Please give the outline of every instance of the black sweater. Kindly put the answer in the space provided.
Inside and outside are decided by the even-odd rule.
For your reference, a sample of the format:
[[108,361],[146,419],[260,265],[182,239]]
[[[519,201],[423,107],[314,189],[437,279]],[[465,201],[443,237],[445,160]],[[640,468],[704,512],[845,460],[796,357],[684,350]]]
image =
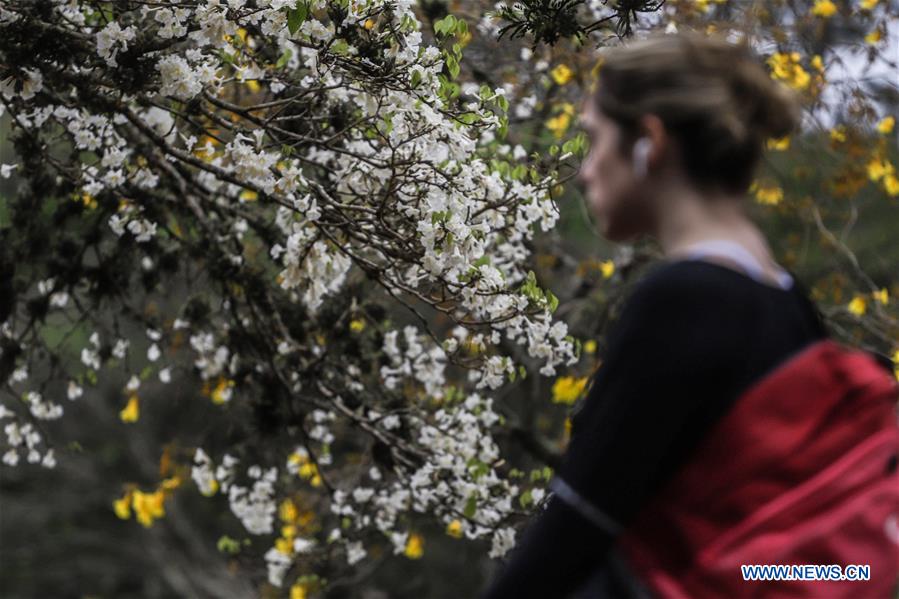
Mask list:
[[[820,315],[794,275],[792,288],[785,290],[756,280],[732,268],[703,260],[660,261],[636,286],[617,321],[610,328],[607,349],[587,396],[572,419],[572,437],[550,487],[553,492],[545,509],[527,529],[482,597],[486,599],[563,598],[604,574],[617,535],[688,457],[691,450],[727,411],[741,391],[804,346],[828,334]],[[627,596],[620,589],[607,596]],[[598,598],[598,589],[588,594]]]

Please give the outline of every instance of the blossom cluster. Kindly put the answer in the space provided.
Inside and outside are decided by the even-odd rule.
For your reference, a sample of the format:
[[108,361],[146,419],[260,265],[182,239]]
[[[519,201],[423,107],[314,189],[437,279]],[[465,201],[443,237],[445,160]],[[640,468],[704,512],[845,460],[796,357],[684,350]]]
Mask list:
[[[507,121],[506,89],[453,84],[446,76],[449,53],[424,39],[422,25],[408,0],[352,0],[336,12],[323,0],[305,2],[214,0],[113,3],[108,9],[70,0],[53,0],[45,14],[20,1],[0,9],[0,37],[51,27],[72,56],[39,53],[0,82],[0,112],[9,111],[15,129],[47,144],[40,146],[69,214],[103,225],[96,253],[123,247],[140,261],[119,279],[153,286],[170,256],[189,256],[219,302],[192,296],[174,318],[145,321],[147,370],[129,375],[121,421],[140,426],[139,395],[154,392],[144,381],[154,372],[162,386],[172,382],[172,364],[188,364],[224,418],[239,419],[237,406],[290,397],[276,408],[294,418],[287,434],[302,434],[288,446],[268,447],[264,437],[255,440],[260,460],[238,473],[238,451],[215,458],[197,447],[190,465],[192,477],[202,495],[226,494],[231,511],[250,535],[274,535],[279,502],[300,488],[327,501],[320,518],[339,519],[320,544],[341,543],[350,568],[367,556],[365,532],[378,531],[401,553],[411,540],[407,517],[412,512],[434,515],[467,539],[490,538],[490,557],[500,557],[514,545],[513,506],[524,489],[500,475],[501,453],[490,432],[501,420],[486,392],[497,390],[527,368],[500,349],[503,338],[523,347],[543,376],[579,360],[576,341],[554,313],[553,295],[538,288],[527,268],[533,236],[554,228],[559,212],[550,194],[555,177],[529,163],[523,148],[494,153]],[[424,305],[450,323],[436,334],[428,324],[376,323],[384,329],[369,339],[385,358],[376,368],[362,359],[332,355],[325,331],[345,322],[338,309],[362,276],[372,282],[363,295],[382,291],[411,316]],[[138,343],[98,323],[74,354],[82,373],[68,385],[71,400],[113,359],[130,367]],[[347,486],[348,463],[330,453],[335,442],[363,438],[385,445],[396,467],[364,465],[365,484]],[[284,535],[265,556],[271,584],[280,585],[295,556],[312,550],[311,538]],[[47,299],[49,311],[77,310],[85,289],[67,278],[48,278],[29,294]],[[22,389],[24,410],[0,407],[0,418],[58,418],[63,408],[34,389]],[[8,424],[5,463],[13,465],[24,442],[31,462],[39,437],[33,426]],[[3,326],[4,341],[19,347],[27,318],[14,312]],[[53,465],[52,448],[40,460]],[[9,168],[27,176],[24,164]]]

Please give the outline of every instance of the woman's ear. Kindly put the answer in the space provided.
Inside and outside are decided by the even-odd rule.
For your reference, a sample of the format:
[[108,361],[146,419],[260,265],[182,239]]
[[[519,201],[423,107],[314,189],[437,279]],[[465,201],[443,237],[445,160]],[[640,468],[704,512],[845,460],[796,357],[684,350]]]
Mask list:
[[646,152],[646,161],[647,169],[658,163],[662,156],[668,151],[669,139],[665,126],[661,118],[654,114],[650,113],[640,116],[638,130],[640,134],[640,139],[648,139],[648,150],[641,150],[641,152]]

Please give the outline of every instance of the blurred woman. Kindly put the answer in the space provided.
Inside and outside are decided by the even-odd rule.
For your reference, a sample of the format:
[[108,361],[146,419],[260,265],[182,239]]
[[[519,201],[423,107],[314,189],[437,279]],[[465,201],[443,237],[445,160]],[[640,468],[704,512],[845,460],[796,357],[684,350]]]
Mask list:
[[[637,517],[675,475],[691,464],[697,447],[728,414],[737,399],[755,383],[813,343],[830,337],[818,312],[797,277],[777,263],[763,234],[747,214],[748,193],[767,138],[782,138],[798,128],[802,110],[791,90],[772,80],[749,48],[717,38],[692,33],[654,36],[605,51],[596,91],[583,103],[581,118],[591,147],[578,175],[600,232],[616,243],[648,234],[657,241],[665,255],[636,286],[607,337],[603,360],[581,409],[572,417],[572,437],[550,487],[553,492],[545,509],[529,527],[483,596],[488,599],[517,598],[688,596],[651,587],[622,556],[618,545]],[[670,528],[666,547],[649,545],[649,551],[674,551],[681,529]],[[672,559],[692,563],[687,542]],[[664,529],[671,523],[660,516],[655,525]]]

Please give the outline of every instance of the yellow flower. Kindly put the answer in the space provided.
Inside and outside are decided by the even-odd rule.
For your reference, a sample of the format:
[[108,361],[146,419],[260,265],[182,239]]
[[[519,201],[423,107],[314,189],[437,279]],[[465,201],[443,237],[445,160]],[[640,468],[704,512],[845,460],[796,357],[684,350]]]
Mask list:
[[316,472],[316,465],[313,463],[307,461],[300,466],[299,470],[299,474],[302,478],[307,479],[311,478]]
[[446,534],[455,538],[461,538],[463,533],[462,532],[462,526],[461,522],[457,519],[452,521],[447,525],[446,530]]
[[143,526],[148,527],[152,524],[153,520],[161,517],[165,515],[163,502],[165,497],[162,491],[158,490],[152,493],[145,493],[139,490],[134,490],[132,506],[134,509],[137,519]]
[[877,131],[882,134],[886,135],[891,133],[894,129],[895,123],[895,118],[892,116],[888,116],[880,120],[876,126]]
[[558,139],[560,139],[568,128],[572,118],[567,114],[563,113],[556,116],[552,117],[546,121],[546,126],[553,134]]
[[75,199],[78,200],[79,198],[85,207],[92,210],[97,208],[97,201],[90,194],[86,193],[81,194],[80,199],[76,194]]
[[279,507],[279,517],[284,522],[292,523],[295,522],[298,516],[298,510],[292,501],[288,498],[282,501]]
[[290,599],[306,599],[306,588],[305,584],[300,583],[296,583],[291,587],[290,592]]
[[288,524],[281,527],[281,533],[282,537],[293,540],[296,536],[297,528],[294,524]]
[[554,81],[559,85],[564,85],[570,81],[573,75],[573,71],[564,63],[561,63],[552,69],[550,73]]
[[784,196],[783,191],[779,186],[771,186],[767,185],[765,186],[757,187],[755,191],[756,200],[761,204],[766,205],[777,205],[782,201]]
[[797,89],[803,89],[808,86],[811,79],[810,75],[803,69],[800,63],[801,56],[798,52],[786,53],[781,53],[777,52],[767,59],[767,63],[772,69],[773,78],[785,81],[789,85]]
[[603,277],[607,279],[611,277],[615,271],[615,266],[613,260],[606,260],[601,262],[600,263],[600,269]]
[[831,130],[830,135],[831,140],[837,142],[846,142],[846,136],[845,132],[846,130],[844,125],[839,125]]
[[120,419],[124,422],[128,423],[137,421],[139,417],[139,407],[137,394],[132,394],[129,399],[125,407],[119,412]]
[[866,301],[864,297],[860,295],[856,295],[849,303],[847,307],[850,313],[859,316],[865,314],[866,310]]
[[558,377],[552,388],[552,402],[557,403],[572,404],[580,397],[583,392],[587,382],[587,377],[581,377],[577,378],[569,376]]
[[816,0],[816,1],[812,10],[812,15],[828,18],[835,14],[837,11],[837,6],[830,0]]
[[290,539],[286,538],[278,538],[275,543],[275,548],[280,552],[288,556],[292,554],[293,550],[293,543]]
[[875,45],[882,39],[883,35],[881,29],[876,29],[868,33],[865,37],[865,42],[871,45]]
[[822,73],[823,73],[825,69],[823,63],[822,57],[819,55],[815,55],[810,62],[813,68]]
[[890,173],[885,176],[883,180],[884,186],[885,189],[890,196],[895,196],[899,195],[899,179],[895,174]]
[[121,498],[114,501],[113,503],[116,516],[121,519],[129,519],[131,515],[130,503],[132,498],[132,493],[129,491]]
[[888,303],[889,299],[888,292],[886,288],[882,288],[878,291],[872,292],[872,297],[876,300],[885,305]]
[[203,495],[208,497],[213,495],[217,492],[219,488],[219,484],[217,480],[213,478],[209,483],[208,489],[200,490]]
[[211,394],[212,401],[217,405],[222,405],[231,399],[232,389],[236,384],[233,380],[220,376],[216,386]]
[[868,176],[871,181],[877,181],[885,176],[893,173],[893,168],[892,164],[879,158],[875,157],[868,162],[866,166]]
[[366,325],[365,320],[361,318],[358,318],[351,320],[349,327],[351,331],[356,332],[360,332],[365,329]]
[[583,345],[583,349],[585,353],[590,354],[594,354],[596,350],[596,344],[595,340],[591,340],[586,341]]
[[411,559],[419,559],[423,554],[423,539],[419,534],[411,533],[408,538],[404,553],[405,556]]
[[788,149],[790,145],[790,135],[779,138],[771,138],[767,140],[767,148],[770,150],[776,150],[780,151]]
[[870,11],[876,6],[879,0],[861,0],[859,5],[862,10]]
[[161,489],[165,491],[170,491],[180,486],[182,481],[180,477],[175,476],[166,479],[162,481],[161,485]]

